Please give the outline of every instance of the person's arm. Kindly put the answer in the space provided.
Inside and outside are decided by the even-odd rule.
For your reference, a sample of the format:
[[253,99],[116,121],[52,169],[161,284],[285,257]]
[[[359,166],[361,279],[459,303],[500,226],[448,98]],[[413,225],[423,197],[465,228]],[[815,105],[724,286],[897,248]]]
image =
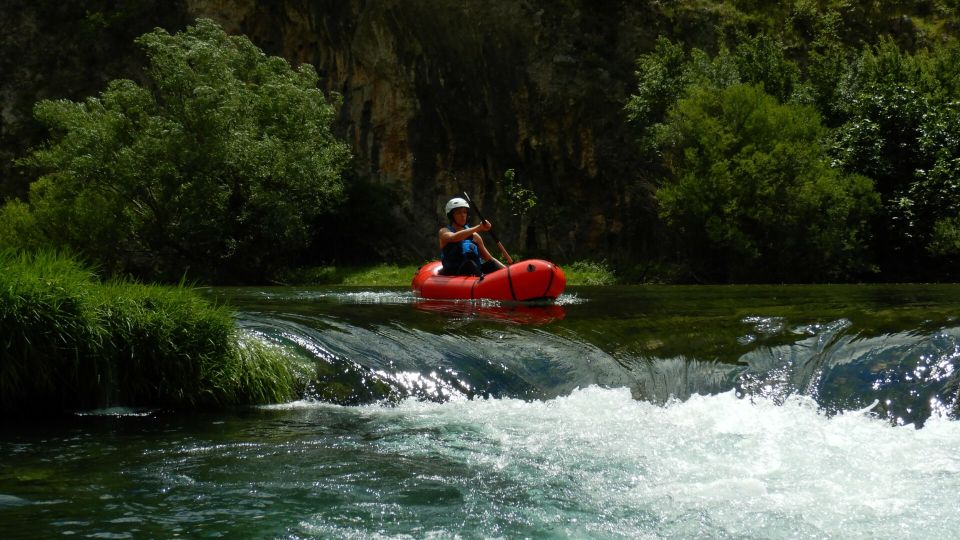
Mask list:
[[479,234],[475,234],[473,238],[474,242],[477,244],[481,257],[482,261],[487,261],[491,260],[495,262],[500,268],[505,268],[505,265],[500,261],[492,256],[487,249],[484,244],[482,239]]
[[473,227],[469,227],[455,233],[450,231],[448,228],[442,228],[439,232],[439,240],[441,249],[448,243],[461,241],[470,237],[476,233],[483,231],[488,231],[493,226],[487,221],[482,221],[481,223]]

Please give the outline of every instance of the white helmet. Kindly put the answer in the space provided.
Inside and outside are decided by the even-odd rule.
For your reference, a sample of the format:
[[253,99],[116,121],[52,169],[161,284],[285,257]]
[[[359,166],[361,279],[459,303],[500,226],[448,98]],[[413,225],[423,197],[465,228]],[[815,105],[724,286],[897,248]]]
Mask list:
[[460,208],[469,208],[469,205],[466,200],[462,198],[457,197],[451,199],[446,203],[445,208],[445,214],[449,215],[453,210]]

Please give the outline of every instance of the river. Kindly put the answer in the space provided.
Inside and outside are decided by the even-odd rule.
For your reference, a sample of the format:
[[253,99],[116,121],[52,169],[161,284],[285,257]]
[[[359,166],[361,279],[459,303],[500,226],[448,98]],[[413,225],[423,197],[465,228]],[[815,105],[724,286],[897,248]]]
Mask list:
[[[608,287],[571,289],[554,305],[533,307],[421,301],[400,289],[318,288],[209,289],[202,292],[237,308],[240,330],[288,349],[313,363],[351,372],[351,387],[331,404],[308,392],[301,401],[223,413],[178,413],[120,408],[85,412],[53,424],[4,426],[0,438],[0,537],[190,538],[557,538],[955,538],[960,525],[960,424],[957,420],[960,375],[960,285],[833,285],[829,286]],[[385,387],[393,397],[389,402],[376,401]]]

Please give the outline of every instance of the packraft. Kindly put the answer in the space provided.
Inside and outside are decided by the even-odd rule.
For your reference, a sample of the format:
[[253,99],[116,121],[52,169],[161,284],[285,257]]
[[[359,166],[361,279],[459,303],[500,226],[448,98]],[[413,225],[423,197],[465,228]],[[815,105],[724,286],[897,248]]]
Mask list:
[[537,259],[532,259],[514,263],[503,269],[481,276],[451,276],[441,275],[442,265],[440,261],[428,263],[421,267],[413,279],[412,286],[414,293],[423,298],[436,299],[488,299],[506,301],[552,300],[557,298],[565,288],[566,278],[561,268],[548,261]]

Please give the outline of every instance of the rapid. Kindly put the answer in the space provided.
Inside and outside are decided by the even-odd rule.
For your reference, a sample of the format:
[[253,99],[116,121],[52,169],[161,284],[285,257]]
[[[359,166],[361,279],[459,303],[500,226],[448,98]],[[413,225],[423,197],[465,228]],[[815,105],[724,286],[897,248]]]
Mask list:
[[351,374],[335,404],[309,391],[296,402],[231,412],[187,414],[122,408],[84,412],[57,425],[5,427],[0,440],[0,536],[7,538],[72,535],[84,537],[431,538],[589,537],[594,538],[952,538],[960,528],[960,424],[957,420],[960,388],[960,287],[952,285],[862,285],[854,286],[632,287],[574,288],[552,305],[527,307],[492,303],[424,302],[401,290],[332,288],[210,289],[207,294],[236,308],[241,330],[312,362]]

